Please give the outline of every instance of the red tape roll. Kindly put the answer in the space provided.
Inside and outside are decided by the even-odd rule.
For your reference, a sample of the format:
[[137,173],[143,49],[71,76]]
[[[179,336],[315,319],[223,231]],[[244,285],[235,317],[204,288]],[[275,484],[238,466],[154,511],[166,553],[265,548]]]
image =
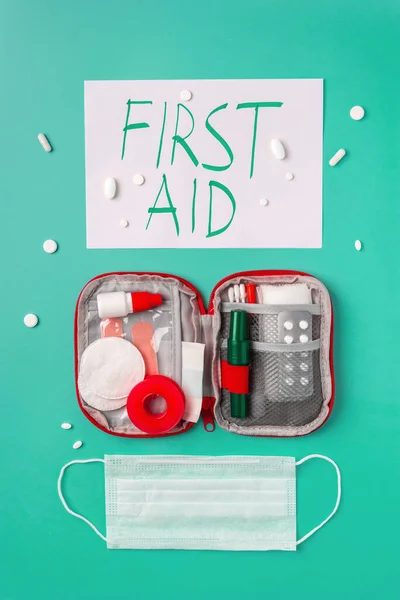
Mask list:
[[[132,389],[127,400],[127,412],[131,421],[137,428],[146,433],[153,434],[161,434],[169,431],[176,426],[183,416],[185,402],[185,398],[182,390],[173,380],[165,376],[159,375],[154,375],[146,378]],[[146,400],[153,396],[160,396],[165,400],[167,407],[163,413],[157,414],[150,412],[146,407]]]

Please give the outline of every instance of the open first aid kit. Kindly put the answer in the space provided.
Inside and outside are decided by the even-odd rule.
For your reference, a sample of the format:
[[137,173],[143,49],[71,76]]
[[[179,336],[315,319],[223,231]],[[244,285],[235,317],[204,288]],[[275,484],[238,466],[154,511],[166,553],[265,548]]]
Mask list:
[[317,278],[295,271],[250,271],[231,275],[219,282],[212,292],[207,312],[199,292],[188,282],[176,276],[158,273],[111,273],[100,275],[87,283],[79,296],[75,317],[75,370],[78,401],[85,416],[94,424],[107,433],[129,437],[173,435],[185,432],[202,416],[206,430],[214,429],[214,421],[224,429],[241,435],[289,437],[308,434],[320,427],[331,414],[334,394],[333,365],[333,316],[330,296],[325,286]]

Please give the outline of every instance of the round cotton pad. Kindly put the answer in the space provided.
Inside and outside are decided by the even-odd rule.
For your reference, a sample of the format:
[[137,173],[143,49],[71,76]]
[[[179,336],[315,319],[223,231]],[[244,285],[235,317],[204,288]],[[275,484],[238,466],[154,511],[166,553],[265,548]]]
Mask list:
[[81,358],[78,381],[78,385],[81,396],[88,405],[94,408],[105,411],[118,409],[125,405],[129,394],[133,387],[143,380],[145,375],[145,365],[141,354],[131,343],[123,339],[115,337],[101,338],[89,345],[83,353]]

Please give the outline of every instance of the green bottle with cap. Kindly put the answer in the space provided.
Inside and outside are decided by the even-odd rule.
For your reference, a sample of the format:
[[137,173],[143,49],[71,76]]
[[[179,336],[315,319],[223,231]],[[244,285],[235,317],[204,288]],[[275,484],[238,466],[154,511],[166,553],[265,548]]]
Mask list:
[[[248,366],[250,363],[250,344],[248,330],[248,314],[244,311],[232,311],[230,317],[230,332],[228,340],[228,364],[235,366]],[[244,418],[248,415],[247,404],[247,394],[230,392],[231,416],[235,418]]]

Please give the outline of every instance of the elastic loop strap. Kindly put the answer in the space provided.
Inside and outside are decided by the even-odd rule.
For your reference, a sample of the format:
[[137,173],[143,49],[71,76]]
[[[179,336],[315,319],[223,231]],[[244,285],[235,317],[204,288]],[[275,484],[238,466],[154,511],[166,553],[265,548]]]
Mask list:
[[300,544],[310,537],[317,531],[323,527],[334,515],[336,513],[340,503],[341,497],[341,474],[338,465],[330,458],[326,456],[317,454],[313,454],[307,456],[300,460],[296,462],[296,466],[300,465],[308,460],[318,458],[326,461],[332,464],[336,470],[337,478],[337,497],[336,502],[334,508],[327,518],[296,542],[296,546]]
[[222,359],[221,364],[221,387],[232,393],[243,394],[247,394],[249,390],[249,366],[242,366],[232,365]]
[[71,461],[63,466],[60,472],[58,479],[57,488],[59,497],[66,511],[73,516],[85,522],[94,530],[96,534],[106,542],[107,542],[106,537],[97,529],[93,523],[83,516],[73,511],[68,505],[63,495],[62,490],[62,482],[63,476],[67,468],[74,464],[83,464],[87,463],[100,462],[105,463],[104,459],[94,458],[93,459],[79,460],[75,460]]

